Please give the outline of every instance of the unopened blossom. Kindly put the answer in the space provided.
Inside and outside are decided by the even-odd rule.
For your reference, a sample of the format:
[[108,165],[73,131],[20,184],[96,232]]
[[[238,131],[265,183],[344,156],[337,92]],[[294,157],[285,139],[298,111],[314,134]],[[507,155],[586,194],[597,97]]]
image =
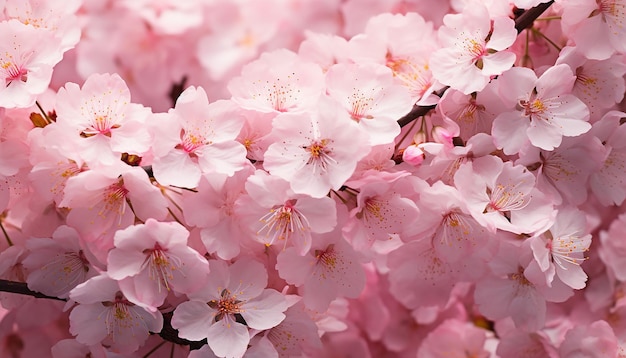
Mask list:
[[[183,302],[175,309],[172,321],[172,326],[177,329],[181,338],[198,341],[206,338],[211,349],[217,357],[242,357],[246,351],[251,338],[248,329],[265,330],[277,326],[285,317],[284,312],[287,308],[286,298],[280,293],[272,289],[266,289],[268,276],[264,266],[255,260],[239,260],[229,266],[224,261],[210,261],[211,270],[208,283],[200,290],[188,295],[190,301]],[[244,323],[238,317],[243,318]]]
[[91,279],[73,289],[70,294],[70,298],[79,304],[72,309],[69,317],[70,325],[70,333],[76,336],[77,341],[86,345],[94,345],[100,343],[110,347],[110,351],[126,354],[134,352],[145,342],[151,332],[157,333],[161,331],[163,324],[163,315],[159,312],[151,312],[128,301],[121,292],[117,281],[110,278],[105,273]]
[[109,252],[107,262],[107,272],[110,277],[119,281],[120,289],[124,295],[129,301],[153,311],[162,304],[170,291],[179,294],[189,293],[200,288],[205,283],[209,268],[206,259],[186,244],[189,234],[186,228],[175,222],[160,222],[153,219],[148,219],[145,224],[134,225],[115,233],[114,242],[115,247]]
[[486,7],[478,2],[470,6],[466,7],[461,14],[449,14],[444,17],[444,26],[440,28],[438,33],[442,48],[434,52],[430,58],[430,66],[434,76],[438,81],[466,94],[482,90],[493,76],[499,75],[512,67],[516,57],[512,52],[505,50],[515,42],[517,35],[513,20],[507,17],[497,17],[493,19],[493,24]]
[[515,154],[522,150],[528,144],[549,151],[560,145],[563,136],[577,136],[587,132],[592,127],[589,123],[589,108],[579,99],[570,93],[576,79],[569,66],[562,64],[548,68],[538,79],[533,71],[527,68],[515,67],[498,78],[499,94],[503,101],[510,109],[499,114],[493,121],[492,135],[498,148],[502,148],[505,154]]
[[14,19],[0,22],[0,33],[3,39],[0,43],[0,107],[11,108],[24,108],[33,105],[37,96],[41,94],[47,89],[51,79],[53,67],[62,59],[61,45],[59,40],[51,32],[26,25],[17,20]]
[[307,194],[316,198],[325,196],[331,189],[336,190],[340,188],[355,170],[357,162],[369,152],[367,137],[357,128],[357,124],[346,117],[336,117],[341,110],[338,104],[329,98],[321,98],[318,110],[311,114],[283,114],[274,119],[272,136],[277,139],[268,149],[265,155],[264,168],[272,174],[280,177],[290,182],[291,188],[297,194]]

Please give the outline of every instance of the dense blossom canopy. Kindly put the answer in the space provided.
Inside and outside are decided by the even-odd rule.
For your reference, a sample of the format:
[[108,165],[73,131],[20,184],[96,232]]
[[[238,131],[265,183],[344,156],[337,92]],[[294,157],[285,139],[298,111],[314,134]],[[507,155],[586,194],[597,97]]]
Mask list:
[[237,0],[0,0],[0,357],[40,358],[173,357],[190,358],[445,357],[626,357],[626,243],[626,25],[626,0]]

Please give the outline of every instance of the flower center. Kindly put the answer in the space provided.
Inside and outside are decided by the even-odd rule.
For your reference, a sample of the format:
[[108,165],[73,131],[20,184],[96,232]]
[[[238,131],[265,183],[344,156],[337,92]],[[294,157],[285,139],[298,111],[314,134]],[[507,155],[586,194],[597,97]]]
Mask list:
[[305,232],[310,230],[309,222],[294,206],[297,200],[289,200],[282,206],[275,207],[269,210],[267,214],[262,217],[259,221],[264,224],[262,228],[257,231],[257,235],[264,235],[268,240],[267,244],[272,245],[277,240],[288,240],[296,231]]
[[25,68],[21,67],[10,61],[0,62],[0,69],[4,72],[3,76],[5,77],[5,87],[8,87],[13,81],[17,81],[26,82],[28,78],[28,72]]
[[327,147],[331,140],[325,139],[320,139],[322,140],[312,142],[310,146],[303,146],[303,149],[308,152],[309,152],[310,156],[306,164],[307,166],[312,164],[314,168],[313,172],[316,173],[318,167],[321,168],[321,171],[326,171],[329,164],[337,164],[337,161],[331,157],[332,151]]
[[239,314],[243,312],[241,305],[244,301],[237,300],[235,296],[231,296],[231,292],[227,289],[223,289],[220,294],[221,298],[218,300],[212,300],[207,303],[208,306],[218,311],[215,317],[215,322],[219,321],[225,317],[232,315]]

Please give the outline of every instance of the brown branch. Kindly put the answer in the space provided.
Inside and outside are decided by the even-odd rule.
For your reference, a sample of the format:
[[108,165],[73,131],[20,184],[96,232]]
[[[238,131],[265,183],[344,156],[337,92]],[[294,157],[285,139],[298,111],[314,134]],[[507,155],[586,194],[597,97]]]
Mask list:
[[[515,27],[519,35],[523,30],[532,26],[533,22],[551,6],[554,1],[549,1],[527,10],[521,13],[515,20]],[[410,112],[405,115],[398,120],[400,127],[403,127],[420,117],[425,115],[432,109],[436,108],[436,105],[424,106],[415,105]],[[449,87],[446,87],[436,93],[440,98]]]
[[[163,313],[163,329],[157,334],[166,341],[181,345],[188,345],[193,350],[198,349],[206,344],[206,339],[201,341],[191,341],[178,337],[178,331],[171,326],[171,322],[172,312],[167,313]],[[29,289],[26,283],[0,279],[0,292],[12,293],[30,296],[37,298],[52,299],[54,300],[67,301],[66,299],[46,295]]]
[[21,282],[17,282],[1,279],[0,280],[0,292],[16,293],[17,294],[28,295],[37,298],[55,299],[56,300],[67,301],[61,298],[50,296],[45,295],[41,293],[33,291],[28,288],[26,283]]

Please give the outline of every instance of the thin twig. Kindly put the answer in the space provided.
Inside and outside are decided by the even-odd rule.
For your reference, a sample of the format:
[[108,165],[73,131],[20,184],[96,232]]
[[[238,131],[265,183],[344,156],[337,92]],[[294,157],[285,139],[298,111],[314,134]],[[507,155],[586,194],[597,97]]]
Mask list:
[[7,232],[2,223],[2,221],[0,218],[0,228],[4,235],[9,246],[13,246],[14,245]]
[[48,124],[52,123],[52,121],[48,114],[47,114],[38,101],[35,101],[36,105],[39,109],[46,120]]

